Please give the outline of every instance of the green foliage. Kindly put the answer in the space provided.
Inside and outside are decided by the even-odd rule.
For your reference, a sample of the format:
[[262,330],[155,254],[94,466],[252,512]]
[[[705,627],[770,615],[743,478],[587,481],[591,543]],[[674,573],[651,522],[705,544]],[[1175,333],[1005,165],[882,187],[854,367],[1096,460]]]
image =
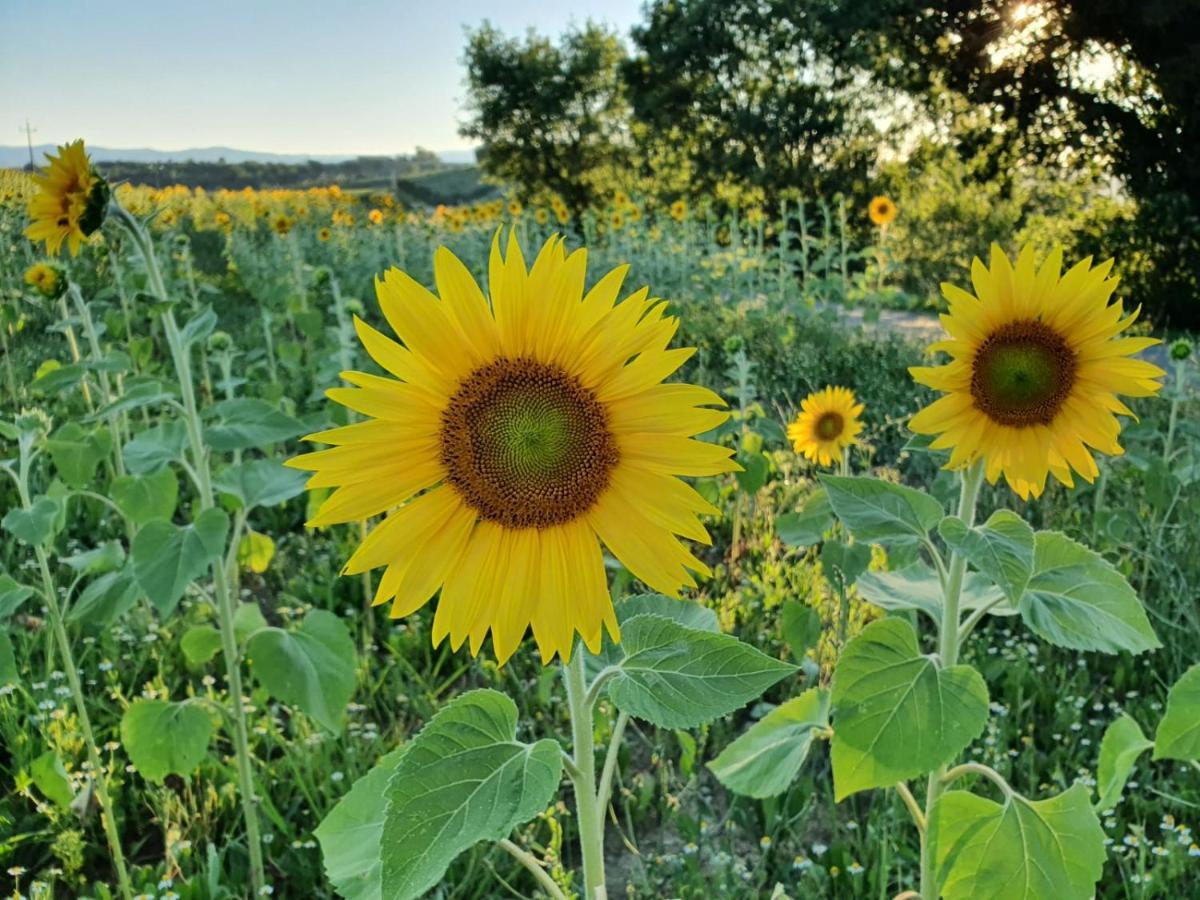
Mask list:
[[173,472],[166,467],[152,474],[122,476],[114,479],[110,486],[113,501],[130,520],[138,525],[144,525],[155,519],[169,520],[173,517],[178,501],[178,482]]
[[161,783],[168,774],[192,775],[206,755],[213,730],[212,715],[197,701],[171,702],[160,700],[136,700],[129,706],[121,720],[121,738],[136,769],[151,782]]
[[1168,695],[1166,712],[1157,729],[1154,745],[1154,759],[1167,759],[1200,760],[1200,665],[1191,667],[1171,689]]
[[833,510],[855,538],[865,542],[902,542],[925,538],[929,531],[935,527],[944,515],[941,504],[934,498],[920,491],[874,478],[822,475],[821,480]]
[[161,519],[152,521],[139,531],[132,544],[131,555],[134,573],[138,583],[161,615],[169,615],[175,608],[188,585],[202,575],[212,562],[224,553],[229,527],[229,516],[222,510],[213,508],[202,512],[191,525],[180,527]]
[[1126,714],[1112,722],[1106,730],[1100,746],[1097,774],[1098,799],[1095,809],[1102,811],[1109,809],[1119,802],[1126,783],[1138,758],[1144,751],[1153,747],[1154,743],[1146,739],[1137,721]]

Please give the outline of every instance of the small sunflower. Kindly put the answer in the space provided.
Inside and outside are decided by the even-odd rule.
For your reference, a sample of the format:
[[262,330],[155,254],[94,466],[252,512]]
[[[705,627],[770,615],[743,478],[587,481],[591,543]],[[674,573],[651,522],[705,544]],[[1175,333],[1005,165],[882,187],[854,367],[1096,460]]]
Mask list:
[[611,271],[585,292],[586,252],[567,253],[560,237],[551,237],[528,269],[514,234],[510,233],[504,257],[497,234],[490,255],[487,300],[466,267],[444,246],[434,256],[438,297],[395,268],[376,281],[377,300],[400,345],[356,318],[357,332],[371,357],[395,378],[343,372],[352,387],[330,389],[330,398],[371,419],[310,436],[310,440],[335,446],[292,459],[288,465],[314,472],[309,487],[336,487],[309,525],[357,521],[392,511],[363,541],[344,568],[347,575],[385,566],[374,603],[391,602],[392,617],[409,616],[439,592],[432,640],[478,651],[490,630],[497,660],[506,662],[530,626],[544,661],[569,657],[576,631],[591,650],[598,651],[603,627],[616,639],[619,633],[606,582],[601,544],[651,588],[675,596],[708,570],[679,540],[710,541],[698,515],[717,511],[680,478],[735,471],[729,450],[693,439],[727,419],[720,396],[700,386],[661,383],[694,352],[667,348],[679,324],[644,287],[616,303],[627,266]]
[[271,226],[278,236],[282,237],[288,235],[292,229],[294,223],[292,219],[285,214],[280,213],[272,218]]
[[896,218],[897,208],[893,201],[885,195],[873,197],[868,207],[868,214],[871,221],[878,226],[885,226],[889,224]]
[[686,200],[680,199],[672,203],[669,211],[672,218],[677,222],[683,222],[688,213],[688,206]]
[[1058,247],[1038,269],[1029,246],[1022,250],[1014,267],[999,247],[993,244],[990,269],[977,258],[972,263],[973,294],[947,283],[941,286],[950,311],[940,317],[949,337],[929,349],[948,352],[953,359],[945,366],[910,368],[916,381],[947,394],[914,416],[909,425],[917,433],[935,435],[933,449],[952,449],[947,468],[960,468],[982,458],[989,483],[995,483],[1001,474],[1022,499],[1042,494],[1048,474],[1073,487],[1072,469],[1090,483],[1099,472],[1091,450],[1120,455],[1118,415],[1133,415],[1116,395],[1151,396],[1163,386],[1156,379],[1166,374],[1159,367],[1130,356],[1159,342],[1149,337],[1117,337],[1135,321],[1139,311],[1124,316],[1122,302],[1108,303],[1119,279],[1109,277],[1112,259],[1093,267],[1090,256],[1061,275],[1062,250]]
[[517,218],[521,216],[523,212],[523,206],[518,200],[512,199],[507,204],[507,209],[510,216],[514,218]]
[[840,460],[845,449],[853,445],[862,429],[860,416],[864,408],[849,388],[830,386],[807,396],[801,405],[801,411],[788,428],[787,434],[796,452],[821,466],[829,466]]
[[25,283],[36,290],[39,294],[48,299],[54,299],[61,295],[65,286],[65,281],[61,278],[57,269],[48,263],[40,262],[29,267],[24,274]]
[[108,183],[94,171],[82,139],[58,148],[58,156],[46,155],[49,165],[45,173],[32,176],[39,189],[29,201],[28,212],[31,223],[24,233],[31,241],[43,241],[48,253],[57,256],[65,240],[72,256],[77,255],[83,240],[101,227],[109,196]]
[[381,210],[377,209],[371,209],[368,214],[368,219],[371,224],[378,225],[383,222],[384,216]]
[[318,240],[322,242],[327,242],[331,236],[331,230],[327,227],[322,227],[317,234]]

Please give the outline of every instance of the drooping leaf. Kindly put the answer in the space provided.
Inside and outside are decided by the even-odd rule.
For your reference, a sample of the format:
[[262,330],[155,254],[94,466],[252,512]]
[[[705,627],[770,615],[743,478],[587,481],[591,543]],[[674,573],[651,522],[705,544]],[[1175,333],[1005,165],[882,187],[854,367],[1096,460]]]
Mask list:
[[811,688],[775,708],[730,744],[708,766],[725,787],[739,794],[759,799],[785,793],[806,759],[813,740],[829,727],[829,693],[821,688]]
[[221,636],[218,629],[210,625],[196,625],[189,628],[181,637],[180,646],[190,666],[200,666],[210,661],[221,650]]
[[48,751],[35,758],[30,767],[30,776],[41,793],[57,805],[65,809],[70,807],[75,795],[61,758],[53,751]]
[[33,588],[19,583],[6,574],[0,574],[0,621],[12,616],[26,601],[35,592]]
[[346,900],[381,900],[381,867],[380,845],[384,824],[388,784],[408,746],[404,745],[381,757],[369,772],[357,780],[349,791],[324,818],[314,832],[321,848],[326,875],[340,896]]
[[809,546],[821,542],[834,521],[834,517],[827,492],[820,490],[811,494],[799,512],[783,514],[775,520],[776,534],[783,543],[790,546]]
[[767,688],[795,670],[794,666],[768,656],[731,636],[687,628],[660,615],[642,614],[627,620],[622,626],[622,658],[617,676],[609,682],[608,693],[616,708],[663,728],[690,728],[722,716],[757,698]]
[[354,691],[356,650],[345,623],[336,614],[315,608],[308,613],[297,631],[289,631],[272,627],[260,629],[249,638],[246,650],[256,676],[273,697],[297,707],[331,732],[340,734],[345,708]]
[[1193,666],[1173,685],[1168,694],[1166,711],[1157,728],[1153,759],[1200,760],[1200,663]]
[[134,475],[149,475],[157,472],[180,458],[187,443],[186,429],[182,422],[172,421],[146,429],[136,435],[123,446],[123,454],[127,470]]
[[1018,604],[1032,574],[1034,561],[1035,537],[1032,527],[1013,511],[999,509],[982,526],[968,528],[964,522],[956,517],[948,517],[940,523],[939,532],[950,548],[963,555],[972,566],[1001,589],[1012,605]]
[[893,541],[913,541],[924,537],[943,518],[944,512],[940,503],[934,498],[920,491],[874,478],[821,475],[820,479],[827,493],[833,511],[857,540],[867,543],[885,543]]
[[236,398],[219,402],[214,408],[216,421],[205,429],[205,440],[215,451],[224,452],[264,447],[294,437],[306,431],[305,425],[263,400],[248,398]]
[[135,768],[151,782],[161,783],[168,774],[187,776],[195,771],[206,756],[213,729],[212,716],[198,701],[173,702],[139,699],[129,705],[122,717],[120,728],[122,742]]
[[221,471],[214,481],[217,490],[238,498],[246,509],[258,506],[268,507],[280,504],[303,493],[308,474],[286,468],[276,461],[269,459],[258,459],[230,466]]
[[97,466],[111,450],[112,438],[107,426],[88,431],[76,422],[66,422],[46,441],[45,445],[54,463],[56,470],[64,482],[74,488],[85,487],[93,480]]
[[562,750],[557,742],[548,738],[529,745],[516,741],[517,708],[509,698],[493,690],[476,690],[461,695],[442,709],[408,745],[388,782],[386,810],[380,846],[382,861],[382,895],[390,900],[413,900],[440,881],[453,858],[481,841],[505,838],[516,826],[532,819],[552,802],[560,783]]
[[1161,646],[1133,589],[1122,575],[1098,554],[1060,533],[1038,532],[1035,539],[1034,569],[1018,609],[1026,624],[1043,639],[1062,647],[1111,653],[1129,651],[1135,654]]
[[0,521],[0,526],[19,540],[30,546],[42,546],[56,533],[60,510],[60,503],[49,497],[43,496],[33,500],[29,509],[19,508],[10,509]]
[[94,629],[104,628],[116,621],[136,603],[142,592],[134,571],[132,562],[127,562],[120,570],[104,574],[87,585],[67,615],[68,620],[84,624]]
[[1100,746],[1097,774],[1097,789],[1100,796],[1095,808],[1099,811],[1104,811],[1116,805],[1120,800],[1125,785],[1139,756],[1155,745],[1146,738],[1136,720],[1125,714],[1111,723],[1106,730]]
[[944,668],[935,657],[921,655],[913,627],[900,618],[884,618],[871,623],[847,645],[835,669],[832,692],[834,730],[832,759],[836,800],[865,789],[886,786],[927,773],[952,759],[983,731],[988,715],[988,692],[980,674],[967,664]]
[[1089,801],[1088,790],[1080,783],[1065,792],[1042,801],[1030,801],[1014,793],[1001,804],[964,791],[948,791],[937,801],[929,825],[930,847],[937,865],[937,882],[944,900],[1091,900],[1105,863],[1104,833]]
[[[856,584],[860,594],[870,603],[888,611],[919,610],[940,624],[942,616],[943,590],[938,574],[925,563],[919,562],[894,571],[880,572],[863,572]],[[960,610],[969,611],[989,606],[992,615],[1016,615],[1016,609],[1004,602],[1000,589],[978,573],[968,572],[965,576],[960,595]]]
[[201,513],[191,525],[180,527],[164,520],[153,520],[139,531],[133,541],[131,555],[136,578],[155,608],[165,617],[172,612],[189,584],[202,575],[212,562],[224,553],[229,524],[228,516],[223,510],[211,508]]
[[156,518],[170,520],[175,513],[178,497],[178,485],[175,473],[166,467],[155,473],[147,475],[125,475],[114,479],[110,486],[112,499],[125,515],[136,525],[143,525]]

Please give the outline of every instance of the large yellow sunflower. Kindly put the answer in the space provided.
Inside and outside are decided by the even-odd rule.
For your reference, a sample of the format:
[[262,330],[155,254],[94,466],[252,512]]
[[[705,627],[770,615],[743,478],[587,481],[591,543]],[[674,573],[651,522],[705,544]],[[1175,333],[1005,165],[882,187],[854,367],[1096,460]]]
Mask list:
[[945,366],[911,368],[915,381],[947,393],[912,418],[909,426],[917,433],[937,435],[931,447],[952,450],[948,468],[959,468],[982,458],[989,482],[994,483],[1001,474],[1022,499],[1042,494],[1049,473],[1068,486],[1073,486],[1072,470],[1091,482],[1099,472],[1090,450],[1120,455],[1118,415],[1133,415],[1116,395],[1149,396],[1160,390],[1163,369],[1129,356],[1159,342],[1151,337],[1116,337],[1136,320],[1138,310],[1126,316],[1120,301],[1108,303],[1119,279],[1109,276],[1112,259],[1092,268],[1090,256],[1062,275],[1062,249],[1056,249],[1038,269],[1029,246],[1022,250],[1014,267],[999,247],[993,244],[990,269],[977,258],[971,264],[974,295],[950,284],[941,285],[950,310],[940,318],[950,337],[929,348],[948,352],[953,359]]
[[787,433],[796,452],[823,466],[828,466],[841,459],[844,450],[854,444],[863,427],[859,418],[864,408],[849,388],[830,386],[807,396],[802,402],[800,414],[788,427]]
[[83,240],[98,229],[102,223],[108,198],[108,184],[95,173],[81,139],[59,148],[59,156],[46,155],[49,164],[45,173],[32,176],[39,188],[27,205],[31,223],[24,233],[30,240],[43,241],[49,255],[57,255],[65,240],[73,257],[77,255]]
[[296,457],[288,464],[314,472],[309,487],[337,487],[309,525],[354,521],[394,510],[360,545],[345,567],[347,575],[386,565],[374,602],[392,602],[391,616],[411,615],[441,589],[432,631],[435,644],[448,637],[456,649],[468,640],[475,655],[490,630],[497,660],[506,662],[530,625],[544,661],[570,654],[575,631],[594,652],[600,645],[602,625],[618,638],[600,542],[636,576],[654,589],[674,596],[707,570],[678,538],[709,542],[698,515],[717,511],[678,477],[711,475],[736,469],[729,450],[692,439],[726,420],[719,395],[699,386],[661,383],[694,352],[667,348],[679,324],[644,287],[616,303],[627,267],[618,267],[585,292],[586,251],[566,252],[561,237],[548,240],[529,269],[512,233],[504,257],[497,234],[489,264],[489,302],[463,264],[444,246],[435,254],[437,297],[400,270],[390,269],[375,285],[384,316],[403,346],[356,318],[357,331],[367,351],[393,378],[346,371],[342,377],[356,387],[330,389],[328,397],[371,419],[309,437],[335,447]]

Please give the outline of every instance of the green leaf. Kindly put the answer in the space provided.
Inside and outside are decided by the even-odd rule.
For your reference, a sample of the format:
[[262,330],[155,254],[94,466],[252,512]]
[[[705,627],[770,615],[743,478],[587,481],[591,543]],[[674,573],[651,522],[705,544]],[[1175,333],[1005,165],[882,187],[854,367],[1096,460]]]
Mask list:
[[133,437],[123,448],[123,454],[127,470],[134,475],[147,475],[160,471],[170,463],[179,460],[187,443],[186,427],[181,422],[173,421],[149,428]]
[[[918,562],[895,571],[885,572],[865,572],[859,576],[856,586],[863,598],[874,605],[889,611],[917,610],[926,614],[940,625],[943,606],[943,589],[937,573],[924,563]],[[1001,600],[989,611],[995,615],[1016,615],[1016,610],[1005,602],[1000,589],[978,573],[970,572],[965,576],[960,597],[960,610],[971,611]]]
[[357,780],[349,791],[324,818],[314,832],[321,847],[326,875],[340,896],[346,900],[381,900],[381,867],[380,845],[384,824],[388,783],[407,749],[407,745],[395,749],[381,758],[369,772]]
[[305,425],[263,400],[247,398],[236,398],[223,401],[215,405],[214,410],[218,418],[216,423],[208,426],[205,431],[206,442],[215,450],[219,452],[259,448],[297,436],[306,430]]
[[180,642],[180,646],[189,665],[194,666],[200,666],[210,661],[219,651],[221,647],[221,636],[218,629],[210,625],[197,625],[189,628],[183,635]]
[[1174,684],[1168,693],[1166,712],[1157,727],[1153,759],[1200,760],[1200,664],[1193,666]]
[[121,570],[104,574],[87,585],[66,616],[69,621],[78,622],[97,629],[111,625],[133,606],[141,595],[142,591],[135,574],[132,562],[128,562]]
[[980,674],[967,664],[944,668],[934,657],[921,655],[913,627],[901,618],[886,618],[874,621],[847,645],[834,671],[832,699],[835,732],[832,744],[832,760],[836,800],[869,788],[888,786],[929,772],[951,760],[984,730],[988,714],[988,692]]
[[781,635],[797,661],[803,661],[808,650],[816,645],[820,639],[822,631],[822,624],[819,613],[811,606],[796,600],[789,600],[782,605],[780,620]]
[[164,520],[153,520],[140,530],[133,541],[131,553],[136,578],[152,603],[162,616],[169,615],[175,608],[188,585],[203,574],[212,561],[223,555],[229,524],[228,516],[223,510],[212,508],[201,513],[191,525],[180,527]]
[[618,673],[608,684],[609,695],[616,708],[663,728],[687,728],[704,724],[745,705],[796,668],[766,655],[731,636],[687,628],[660,615],[642,614],[627,620],[622,627],[622,658]]
[[88,431],[76,422],[67,422],[46,441],[45,445],[59,474],[68,485],[74,488],[83,488],[91,482],[100,463],[111,450],[112,436],[106,427]]
[[184,347],[189,347],[196,342],[204,339],[212,333],[218,322],[217,316],[210,306],[205,306],[183,326],[180,331]]
[[340,734],[344,710],[355,688],[355,647],[345,624],[333,613],[315,608],[307,614],[298,630],[291,632],[272,627],[258,630],[249,640],[246,648],[256,676],[271,695],[282,702],[294,705],[331,732]]
[[1098,554],[1057,532],[1037,532],[1035,540],[1034,570],[1019,606],[1020,614],[1027,625],[1043,639],[1062,647],[1111,653],[1126,651],[1137,653],[1161,646],[1133,589],[1122,575]]
[[227,467],[216,477],[214,484],[218,491],[237,497],[246,509],[258,506],[270,507],[280,504],[302,493],[309,474],[286,468],[276,461],[269,459],[259,459]]
[[234,624],[235,636],[239,645],[243,644],[259,630],[270,627],[257,604],[253,602],[240,603],[234,615]]
[[891,541],[910,541],[923,538],[943,518],[944,512],[940,503],[934,498],[920,491],[872,478],[822,475],[820,479],[828,495],[832,509],[856,539],[868,543],[885,543]]
[[940,523],[939,532],[950,548],[964,556],[971,565],[998,586],[1014,606],[1018,603],[1032,574],[1034,561],[1035,536],[1032,527],[1013,511],[999,510],[992,515],[984,525],[970,529],[958,517],[948,517]]
[[822,545],[820,559],[825,577],[835,589],[846,590],[870,565],[871,549],[869,544],[861,543],[847,543],[830,539]]
[[24,603],[35,592],[33,588],[20,584],[4,573],[0,578],[0,621],[12,616]]
[[741,795],[760,799],[785,793],[806,759],[813,740],[829,727],[829,693],[821,688],[811,688],[775,708],[730,744],[708,766],[725,787]]
[[1146,738],[1137,722],[1128,715],[1123,715],[1111,723],[1106,730],[1100,746],[1097,776],[1099,799],[1095,807],[1098,812],[1108,809],[1119,803],[1126,782],[1139,756],[1155,745]]
[[62,761],[54,751],[48,751],[35,759],[31,764],[30,773],[34,783],[43,795],[62,808],[69,808],[74,798],[74,793]]
[[556,740],[546,739],[530,745],[516,741],[517,708],[509,698],[493,690],[476,690],[461,695],[441,710],[409,744],[388,783],[386,812],[380,847],[382,862],[382,895],[392,900],[412,900],[440,882],[453,858],[481,841],[505,839],[514,827],[532,819],[552,802],[560,786],[562,750]]
[[775,519],[776,533],[782,542],[789,546],[807,546],[820,543],[834,522],[834,516],[826,491],[817,491],[810,495],[799,512],[781,515]]
[[58,502],[46,496],[35,499],[29,509],[13,508],[0,521],[0,526],[19,540],[30,546],[42,546],[55,534],[60,507]]
[[10,636],[6,631],[0,629],[0,686],[17,683],[19,679],[15,655]]
[[168,774],[187,776],[194,772],[206,756],[213,729],[212,717],[197,701],[172,702],[138,699],[129,706],[122,717],[120,728],[122,742],[136,770],[151,782],[162,783]]
[[137,380],[131,379],[126,382],[123,395],[98,409],[88,417],[88,421],[97,421],[118,413],[126,413],[133,410],[161,403],[172,398],[172,394],[164,389],[162,384],[154,379],[146,378]]
[[1104,833],[1090,803],[1087,789],[1078,783],[1062,794],[1042,801],[1031,801],[1014,794],[1000,804],[964,791],[949,791],[938,800],[929,823],[929,838],[938,873],[936,881],[945,900],[1091,900],[1105,863]]
[[155,473],[147,475],[124,475],[113,480],[110,487],[112,499],[125,516],[137,525],[142,526],[156,518],[169,520],[174,516],[178,498],[178,485],[175,473],[168,468],[163,468]]
[[640,615],[651,614],[670,619],[687,628],[719,634],[720,630],[717,612],[695,601],[675,599],[661,594],[647,593],[629,596],[615,604],[615,613],[621,626],[627,621]]
[[122,566],[125,561],[125,550],[119,541],[113,540],[104,542],[99,546],[91,550],[81,552],[61,559],[63,563],[81,575],[96,575],[114,571]]
[[737,462],[742,466],[742,470],[735,473],[735,477],[742,491],[751,495],[755,494],[765,485],[769,472],[769,462],[765,455],[760,452],[742,452],[737,455]]

